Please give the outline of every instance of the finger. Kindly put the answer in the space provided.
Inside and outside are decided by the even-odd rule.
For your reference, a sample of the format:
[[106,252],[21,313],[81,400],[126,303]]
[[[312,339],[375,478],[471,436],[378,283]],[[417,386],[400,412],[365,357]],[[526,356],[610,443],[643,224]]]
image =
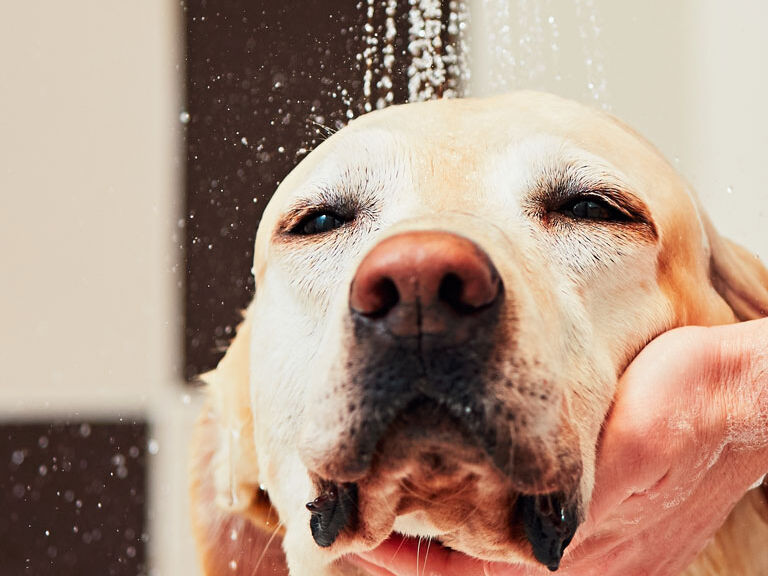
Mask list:
[[362,569],[371,576],[397,576],[388,570],[367,561],[356,555],[352,555],[344,559]]
[[[510,564],[494,562],[488,562],[485,567],[484,576],[544,576],[552,573],[542,566],[531,566],[519,564]],[[567,576],[568,572],[562,568],[557,571],[558,576]]]
[[593,519],[600,520],[614,508],[634,495],[651,490],[693,464],[698,455],[709,448],[709,441],[723,432],[702,434],[702,410],[713,401],[704,382],[710,380],[709,365],[716,361],[717,347],[703,328],[688,327],[667,332],[646,346],[631,363],[619,380],[614,404],[605,422],[598,453],[595,490],[590,514]]
[[667,332],[649,344],[635,359],[621,377],[614,406],[605,424],[599,451],[595,493],[590,516],[597,520],[634,495],[656,492],[679,485],[713,467],[729,447],[746,447],[751,450],[762,451],[756,469],[768,470],[768,325],[768,319],[711,328],[688,327]]

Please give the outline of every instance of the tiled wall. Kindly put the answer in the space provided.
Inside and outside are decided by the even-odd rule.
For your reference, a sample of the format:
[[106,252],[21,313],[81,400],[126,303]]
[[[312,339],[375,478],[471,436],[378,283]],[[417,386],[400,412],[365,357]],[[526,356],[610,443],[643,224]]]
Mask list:
[[12,576],[26,574],[59,576],[87,574],[117,576],[134,576],[147,573],[146,545],[149,539],[146,523],[147,466],[149,456],[158,448],[149,438],[147,426],[144,422],[123,422],[70,421],[66,424],[34,423],[0,424],[0,461],[6,466],[0,476],[0,576]]
[[[182,13],[178,2],[96,0],[68,3],[34,0],[7,6],[0,20],[0,333],[0,481],[4,506],[0,514],[0,575],[141,574],[145,564],[155,576],[195,575],[196,565],[186,510],[186,460],[189,425],[197,412],[197,399],[181,379],[181,284],[183,274],[178,223],[182,201],[181,175],[184,160],[179,119],[183,101]],[[55,480],[67,488],[53,490]]]

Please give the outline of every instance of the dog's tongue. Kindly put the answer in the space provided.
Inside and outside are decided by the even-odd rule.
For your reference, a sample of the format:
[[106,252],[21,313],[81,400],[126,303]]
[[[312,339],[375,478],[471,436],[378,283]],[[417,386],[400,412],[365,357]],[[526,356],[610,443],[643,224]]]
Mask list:
[[522,520],[525,533],[532,546],[535,558],[553,572],[558,569],[565,549],[571,541],[578,526],[577,507],[573,504],[568,504],[562,496],[557,494],[528,496],[522,494],[518,500],[518,510]]

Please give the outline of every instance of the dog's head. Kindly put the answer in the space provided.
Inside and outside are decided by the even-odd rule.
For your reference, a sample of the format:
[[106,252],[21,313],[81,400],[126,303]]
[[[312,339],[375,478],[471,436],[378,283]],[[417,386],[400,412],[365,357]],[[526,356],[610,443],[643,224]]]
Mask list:
[[344,554],[374,547],[395,530],[408,535],[433,536],[452,548],[483,559],[542,563],[554,569],[590,503],[599,434],[623,368],[651,338],[673,327],[688,324],[710,325],[759,316],[768,310],[768,275],[756,259],[716,236],[685,183],[651,145],[611,116],[550,95],[520,93],[491,99],[442,101],[393,107],[364,116],[327,140],[292,172],[276,192],[261,221],[255,253],[256,296],[234,346],[211,379],[221,434],[215,465],[219,471],[217,483],[226,500],[253,503],[251,489],[262,484],[285,525],[288,555],[319,554],[329,561]]

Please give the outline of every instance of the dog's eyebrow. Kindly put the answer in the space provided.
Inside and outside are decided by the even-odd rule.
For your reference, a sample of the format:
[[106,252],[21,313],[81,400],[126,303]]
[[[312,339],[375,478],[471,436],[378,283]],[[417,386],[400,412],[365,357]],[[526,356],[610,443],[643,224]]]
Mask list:
[[603,167],[581,163],[567,163],[554,166],[542,171],[537,180],[532,197],[533,201],[548,210],[557,209],[573,199],[581,197],[599,197],[623,213],[633,222],[644,225],[653,237],[657,239],[657,230],[649,209],[645,203],[620,176]]
[[344,171],[334,183],[328,182],[313,183],[297,196],[284,211],[277,223],[274,232],[277,235],[285,234],[309,214],[316,212],[328,211],[351,220],[360,214],[374,215],[377,210],[379,196],[383,184],[373,179],[369,173],[366,166],[361,169],[350,168]]
[[275,232],[279,234],[286,232],[291,229],[304,217],[312,212],[329,211],[345,217],[353,217],[359,208],[359,201],[352,195],[346,193],[341,189],[321,186],[315,188],[304,196],[295,199],[284,212],[277,224]]

